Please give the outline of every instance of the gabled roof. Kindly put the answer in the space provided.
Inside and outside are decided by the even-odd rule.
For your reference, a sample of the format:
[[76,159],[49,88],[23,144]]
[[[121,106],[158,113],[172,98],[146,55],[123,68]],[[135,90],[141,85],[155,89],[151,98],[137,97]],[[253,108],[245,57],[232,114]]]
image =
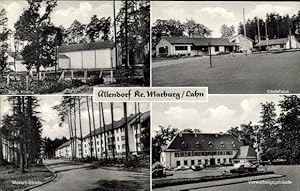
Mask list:
[[68,141],[59,146],[56,150],[63,148],[70,145],[71,141]]
[[233,46],[236,44],[229,42],[227,38],[197,38],[179,37],[169,37],[163,36],[165,37],[161,37],[166,40],[172,44],[191,44],[195,46],[210,46],[208,45],[217,46],[217,45],[220,46],[220,45],[227,46]]
[[237,154],[234,158],[235,159],[255,159],[257,156],[255,151],[252,147],[248,146],[241,146]]
[[[141,114],[139,118],[141,123],[142,123],[146,120],[150,119],[150,111],[148,111],[146,112],[142,114]],[[134,121],[133,124],[136,123],[138,123],[138,119],[137,121]]]
[[228,37],[228,40],[231,41],[237,37],[241,36],[242,37],[248,39],[248,40],[253,42],[253,40],[248,37],[244,36],[246,35],[240,34],[236,34],[238,35],[233,35]]
[[[114,122],[114,129],[120,128],[124,126],[125,124],[125,119],[124,117],[119,120]],[[129,123],[133,122],[133,118],[134,119],[140,115],[142,115],[141,113],[136,115],[132,114],[127,117],[128,124]],[[103,127],[99,128],[98,127],[95,131],[95,135],[97,135],[103,133],[104,131]],[[109,125],[105,125],[105,128],[106,132],[112,130],[112,124],[107,124]],[[90,137],[90,133],[88,133],[83,139]],[[94,131],[93,132],[92,130],[91,135],[94,136]]]
[[[262,40],[260,42],[260,46],[275,45],[286,44],[288,42],[288,38],[278,38],[280,39],[276,39]],[[259,45],[259,43],[258,43],[253,47],[258,47]]]
[[63,46],[58,47],[58,52],[61,53],[77,51],[86,50],[90,50],[107,49],[112,49],[114,46],[114,42],[108,41],[105,41],[101,42],[97,42],[85,43],[75,44]]
[[211,134],[197,133],[197,135],[194,133],[181,133],[180,137],[180,133],[175,136],[175,137],[169,144],[166,149],[166,150],[170,150],[191,151],[199,151],[226,150],[238,150],[242,145],[243,144],[236,139],[236,138],[229,134],[219,134],[213,133]]

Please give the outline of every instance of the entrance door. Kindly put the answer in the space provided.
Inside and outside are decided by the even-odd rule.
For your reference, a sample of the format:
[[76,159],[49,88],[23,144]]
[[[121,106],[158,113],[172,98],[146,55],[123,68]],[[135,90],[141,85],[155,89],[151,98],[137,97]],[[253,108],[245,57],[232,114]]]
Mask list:
[[210,160],[210,165],[215,165],[215,160],[216,159],[212,158]]

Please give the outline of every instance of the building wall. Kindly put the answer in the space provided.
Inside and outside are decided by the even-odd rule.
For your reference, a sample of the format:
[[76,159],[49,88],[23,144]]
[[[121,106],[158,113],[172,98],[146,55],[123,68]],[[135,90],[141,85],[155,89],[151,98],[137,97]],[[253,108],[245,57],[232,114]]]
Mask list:
[[116,66],[115,55],[115,51],[111,49],[100,49],[98,50],[93,50],[79,51],[60,53],[69,57],[70,59],[71,64],[71,68],[69,68],[68,63],[65,59],[59,59],[59,68],[64,69],[108,69]]
[[235,38],[230,41],[233,42],[237,43],[237,44],[239,48],[239,50],[243,50],[242,51],[250,53],[251,52],[253,48],[253,44],[252,41],[240,35]]
[[[180,161],[180,166],[189,166],[193,165],[192,162],[193,159],[195,165],[201,164],[212,165],[210,160],[213,159],[214,159],[215,163],[215,165],[227,164],[231,164],[232,162],[232,158],[236,155],[237,151],[238,150],[232,150],[232,154],[230,155],[221,155],[197,156],[193,156],[179,157],[175,157],[175,153],[177,152],[162,152],[161,156],[161,160],[162,164],[168,167],[175,168],[177,167],[177,161]],[[225,150],[223,151],[227,151],[229,150]],[[219,162],[218,160],[219,158]],[[225,162],[224,160],[225,158]],[[186,164],[185,162],[186,160]]]
[[59,61],[59,69],[70,69],[70,59],[66,58],[59,58],[58,63]]
[[[55,153],[55,157],[60,158],[71,159],[72,157],[71,145],[68,145],[62,148],[56,149]],[[81,153],[82,149],[81,148],[81,144],[80,140],[77,139],[76,142],[76,158],[81,158]]]
[[[124,127],[120,128],[114,129],[114,137],[113,136],[112,131],[106,132],[105,134],[106,136],[106,141],[107,145],[105,146],[104,135],[104,133],[102,133],[98,135],[96,135],[96,142],[97,154],[98,158],[104,158],[105,156],[105,147],[106,147],[108,152],[108,156],[112,158],[112,150],[111,145],[115,145],[115,156],[118,157],[123,157],[125,154],[125,128]],[[129,144],[129,151],[134,154],[137,150],[136,149],[136,138],[135,140],[136,132],[135,127],[129,124],[128,130]],[[83,154],[84,158],[90,156],[90,142],[89,138],[85,138],[83,144]],[[140,136],[141,129],[141,125],[139,123],[137,131],[138,132],[138,136]],[[93,136],[92,143],[92,148],[96,147],[94,145],[94,138]],[[96,151],[93,149],[93,156],[96,156]],[[114,144],[111,142],[112,138],[114,138],[114,142]],[[140,146],[137,148],[140,149]]]
[[166,55],[174,55],[173,48],[172,49],[172,44],[168,42],[168,41],[163,38],[157,43],[156,48],[156,50],[157,56],[161,56],[159,52],[159,48],[163,47],[167,47],[168,51],[168,54]]

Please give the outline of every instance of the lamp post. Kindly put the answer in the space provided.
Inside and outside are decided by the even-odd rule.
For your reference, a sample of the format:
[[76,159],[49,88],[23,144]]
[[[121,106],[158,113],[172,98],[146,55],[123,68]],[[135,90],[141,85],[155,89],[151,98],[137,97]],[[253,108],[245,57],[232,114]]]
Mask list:
[[211,55],[211,42],[208,43],[209,47],[209,56],[210,68],[212,68],[212,64]]

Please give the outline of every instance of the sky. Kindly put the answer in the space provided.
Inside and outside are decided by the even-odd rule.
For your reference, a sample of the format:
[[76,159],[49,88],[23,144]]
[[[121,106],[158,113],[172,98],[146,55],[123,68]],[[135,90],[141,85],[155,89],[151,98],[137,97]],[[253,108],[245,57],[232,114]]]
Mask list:
[[[51,21],[57,26],[63,25],[67,29],[73,22],[76,19],[82,23],[88,24],[90,20],[93,15],[97,15],[98,18],[105,17],[109,17],[107,16],[113,17],[113,1],[58,1],[58,4],[54,10],[51,16]],[[13,29],[14,23],[16,22],[23,11],[23,9],[27,7],[27,3],[25,0],[11,1],[3,1],[1,0],[0,9],[6,8],[4,9],[7,11],[8,23],[9,28]],[[121,5],[121,1],[116,1],[116,15]]]
[[[69,128],[67,123],[64,123],[62,127],[59,126],[60,120],[58,116],[58,112],[51,108],[61,102],[62,96],[36,96],[40,101],[40,106],[37,110],[41,112],[39,115],[43,121],[42,123],[43,127],[42,133],[42,137],[46,136],[52,138],[52,139],[57,138],[61,138],[64,136],[69,138]],[[86,103],[81,105],[83,110],[81,113],[82,119],[83,134],[84,136],[89,133],[88,113],[86,107]],[[123,111],[123,103],[114,103],[114,120],[116,121],[120,119],[124,116]],[[7,97],[1,96],[1,115],[10,114],[11,110],[10,104],[6,101]],[[110,103],[103,103],[104,109],[105,123],[110,124],[111,122]],[[99,127],[99,110],[98,103],[95,103],[94,106],[95,124],[96,128]],[[150,103],[140,103],[140,111],[143,112],[150,111]],[[134,103],[127,103],[127,115],[134,114]],[[77,127],[79,127],[79,122],[77,119]],[[77,132],[79,135],[79,128],[77,128]],[[86,96],[81,99],[86,100]],[[77,118],[78,120],[78,113]]]
[[[276,105],[283,99],[283,95],[272,95],[268,94],[262,95],[254,95],[210,95],[207,103],[152,103],[152,132],[159,130],[159,126],[169,127],[169,125],[173,128],[177,128],[181,130],[188,128],[195,129],[200,129],[202,133],[217,133],[222,132],[224,133],[232,127],[238,126],[242,124],[247,124],[251,121],[253,125],[257,124],[260,120],[261,103],[264,103],[273,101]],[[278,116],[280,111],[277,106],[276,112]]]
[[253,19],[256,15],[261,18],[264,18],[266,14],[272,12],[276,12],[282,15],[286,15],[287,14],[291,15],[296,14],[300,9],[300,2],[294,1],[290,2],[286,2],[254,1],[240,2],[236,1],[228,2],[220,1],[216,2],[202,1],[158,1],[152,1],[152,24],[158,19],[172,19],[179,20],[184,23],[186,20],[191,18],[200,23],[203,24],[213,31],[212,33],[212,37],[221,37],[220,29],[222,24],[233,25],[235,26],[237,32],[238,23],[243,21],[243,8],[245,8],[245,16],[246,20],[249,18]]

